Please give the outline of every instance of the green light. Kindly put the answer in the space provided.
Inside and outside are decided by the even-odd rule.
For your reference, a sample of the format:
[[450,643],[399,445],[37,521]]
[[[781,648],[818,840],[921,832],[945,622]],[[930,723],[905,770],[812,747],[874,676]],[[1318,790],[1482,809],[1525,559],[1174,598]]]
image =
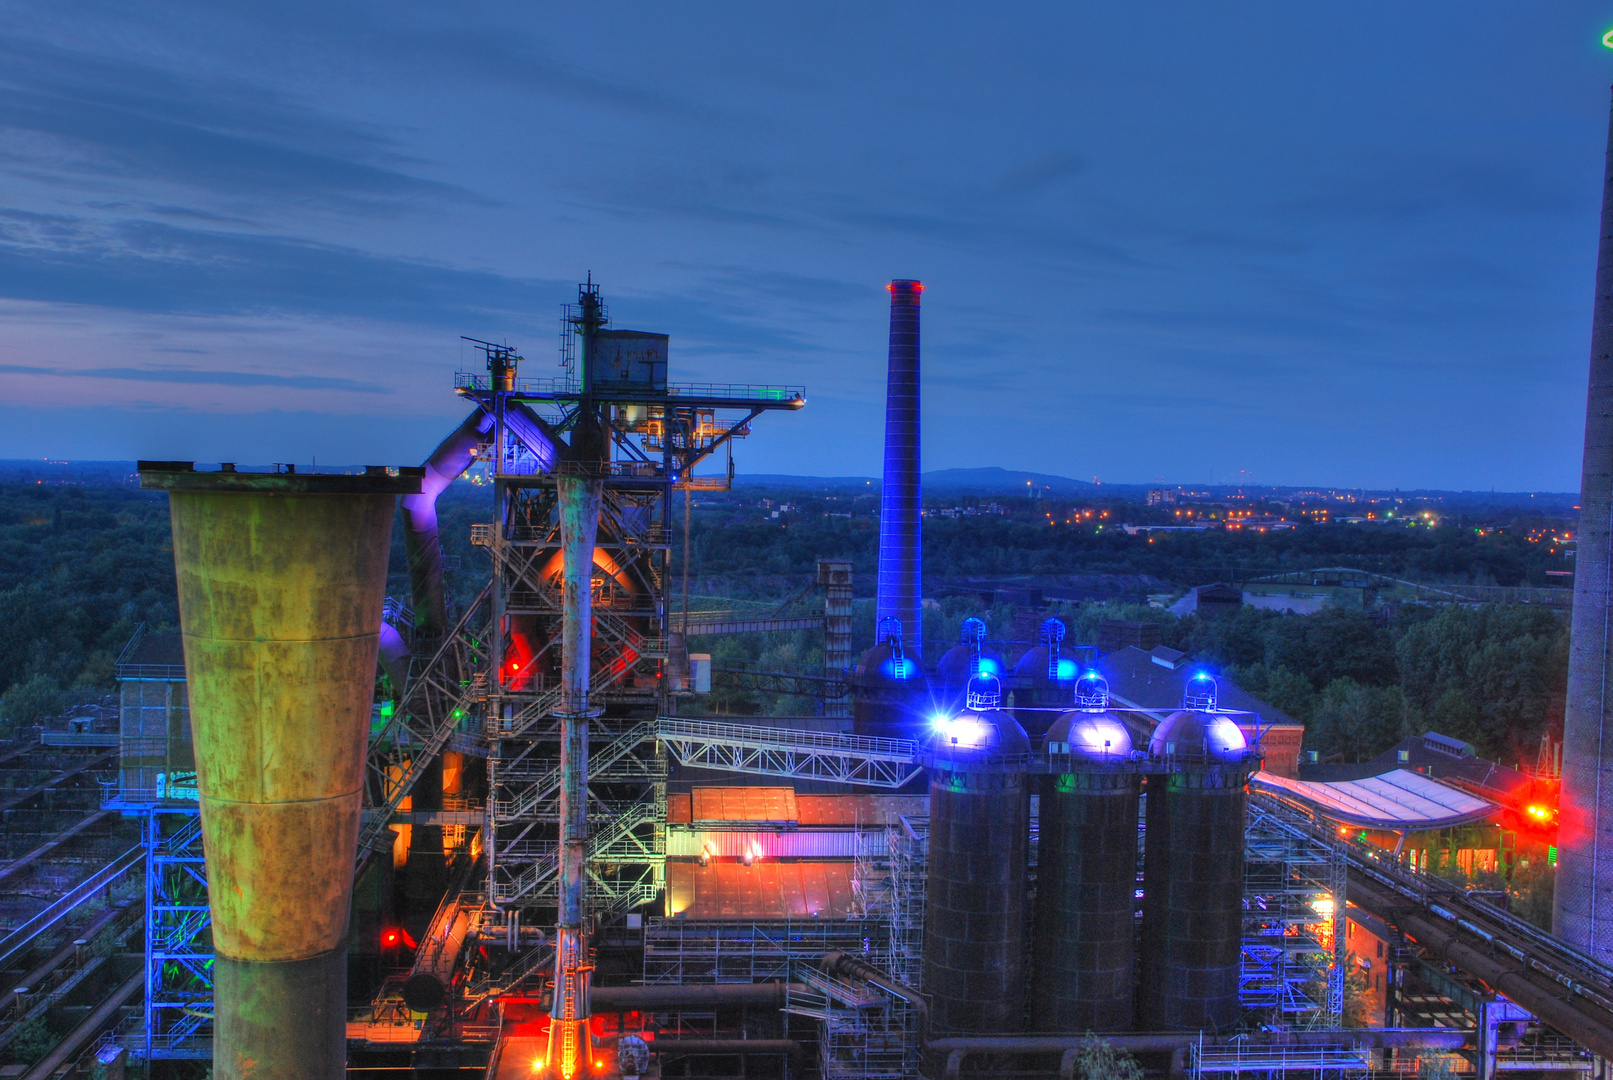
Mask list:
[[1609,30],[1602,38],[1602,44],[1606,47],[1613,49],[1613,30]]
[[380,709],[380,716],[384,718],[391,717],[394,713],[394,705],[392,701],[388,700],[383,702]]
[[[1557,847],[1554,845],[1548,846],[1548,855],[1547,859],[1548,865],[1553,866],[1557,865],[1558,857]],[[1610,31],[1610,35],[1613,35],[1613,31]]]
[[462,717],[463,714],[461,710],[455,709],[452,714],[453,718],[457,719]]

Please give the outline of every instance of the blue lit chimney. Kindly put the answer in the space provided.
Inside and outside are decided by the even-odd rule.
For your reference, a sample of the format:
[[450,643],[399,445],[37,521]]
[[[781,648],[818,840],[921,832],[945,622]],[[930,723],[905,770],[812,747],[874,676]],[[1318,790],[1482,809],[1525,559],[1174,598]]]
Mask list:
[[890,283],[891,307],[884,468],[881,507],[876,626],[886,626],[886,618],[899,621],[906,654],[917,659],[922,655],[921,584],[922,580],[920,498],[920,360],[919,335],[921,282],[897,279]]

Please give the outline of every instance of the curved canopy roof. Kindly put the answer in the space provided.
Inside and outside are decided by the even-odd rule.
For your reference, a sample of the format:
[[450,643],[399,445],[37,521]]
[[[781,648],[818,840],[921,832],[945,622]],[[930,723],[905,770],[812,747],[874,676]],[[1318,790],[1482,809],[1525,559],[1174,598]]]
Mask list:
[[1278,776],[1264,771],[1254,774],[1253,783],[1277,794],[1299,799],[1325,816],[1345,824],[1399,831],[1444,828],[1487,818],[1498,811],[1499,805],[1416,772],[1398,769],[1371,778],[1332,782],[1305,781]]

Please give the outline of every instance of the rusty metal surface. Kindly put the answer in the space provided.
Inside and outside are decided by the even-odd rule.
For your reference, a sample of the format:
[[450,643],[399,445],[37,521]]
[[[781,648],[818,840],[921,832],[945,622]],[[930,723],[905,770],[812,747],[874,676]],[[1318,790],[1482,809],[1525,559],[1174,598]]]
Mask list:
[[324,953],[345,942],[368,725],[394,504],[392,494],[331,495],[172,491],[169,497],[215,940],[219,956],[258,961],[300,960]]

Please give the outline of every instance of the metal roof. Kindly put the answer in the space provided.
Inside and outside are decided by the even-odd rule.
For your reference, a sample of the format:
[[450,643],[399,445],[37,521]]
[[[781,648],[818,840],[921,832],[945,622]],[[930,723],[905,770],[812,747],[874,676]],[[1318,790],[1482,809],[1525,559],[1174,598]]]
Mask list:
[[1299,799],[1327,817],[1345,824],[1401,831],[1441,828],[1484,819],[1499,811],[1499,805],[1408,769],[1397,769],[1378,776],[1355,780],[1330,782],[1302,781],[1259,771],[1252,779],[1253,783],[1275,793]]

